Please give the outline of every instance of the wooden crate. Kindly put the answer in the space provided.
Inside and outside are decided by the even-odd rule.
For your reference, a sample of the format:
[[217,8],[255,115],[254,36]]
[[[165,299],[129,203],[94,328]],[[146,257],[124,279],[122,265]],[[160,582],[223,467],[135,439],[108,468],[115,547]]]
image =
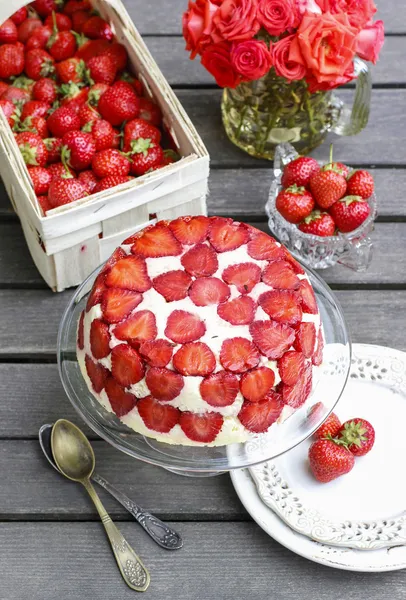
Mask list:
[[[26,167],[6,119],[0,110],[0,173],[13,206],[20,219],[29,249],[36,266],[47,283],[56,292],[79,284],[100,264],[105,261],[117,245],[131,233],[158,219],[168,219],[187,214],[205,214],[209,161],[207,150],[186,113],[159,69],[120,0],[93,0],[92,4],[111,25],[119,42],[125,46],[128,52],[133,71],[143,84],[145,91],[161,107],[164,123],[170,132],[182,158],[177,162],[116,187],[52,210],[45,217],[35,196]],[[19,0],[12,3],[0,2],[0,23],[25,4],[27,0]]]

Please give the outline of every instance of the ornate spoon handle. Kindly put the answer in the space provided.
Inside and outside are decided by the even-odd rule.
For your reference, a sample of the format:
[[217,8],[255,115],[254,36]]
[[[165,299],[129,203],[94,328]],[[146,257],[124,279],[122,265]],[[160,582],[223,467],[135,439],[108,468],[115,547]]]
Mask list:
[[134,590],[140,592],[146,591],[150,583],[150,575],[140,559],[128,543],[122,534],[115,525],[106,511],[89,479],[82,482],[92,499],[99,514],[109,540],[119,568],[123,578],[127,585]]
[[180,535],[156,517],[136,504],[135,502],[119,491],[102,477],[94,472],[91,478],[113,496],[140,524],[144,529],[154,540],[158,544],[162,547],[168,550],[173,550],[180,549],[183,545],[183,541]]

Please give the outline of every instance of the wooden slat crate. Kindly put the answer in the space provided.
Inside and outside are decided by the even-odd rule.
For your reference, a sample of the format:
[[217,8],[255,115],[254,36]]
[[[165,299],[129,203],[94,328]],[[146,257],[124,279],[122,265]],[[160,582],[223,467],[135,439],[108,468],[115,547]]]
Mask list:
[[[187,214],[205,214],[209,161],[208,153],[194,127],[151,55],[120,0],[93,0],[92,4],[111,25],[119,42],[125,46],[128,52],[133,71],[142,83],[147,94],[157,102],[163,114],[163,120],[171,135],[182,158],[177,162],[116,187],[87,197],[70,204],[53,209],[44,215],[38,203],[29,178],[28,172],[6,119],[0,110],[0,172],[12,204],[20,219],[26,240],[34,262],[48,285],[56,292],[80,284],[84,278],[108,257],[114,249],[128,234],[137,230],[156,219],[168,219]],[[0,2],[0,23],[25,4],[27,0],[19,0],[12,3]]]

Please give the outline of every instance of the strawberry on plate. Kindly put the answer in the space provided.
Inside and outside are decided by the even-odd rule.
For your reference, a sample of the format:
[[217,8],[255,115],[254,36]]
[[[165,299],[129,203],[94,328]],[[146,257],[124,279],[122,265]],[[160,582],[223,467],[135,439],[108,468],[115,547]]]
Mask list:
[[320,482],[325,483],[333,480],[351,471],[354,465],[355,461],[353,454],[345,447],[336,443],[332,440],[328,439],[319,439],[310,446],[308,455],[310,468],[315,478]]
[[151,281],[148,275],[146,264],[144,259],[140,256],[126,256],[115,263],[111,268],[106,277],[106,286],[111,287],[132,290],[138,292],[144,292],[151,288]]
[[[123,242],[125,244],[132,244],[131,253],[138,254],[146,258],[154,258],[166,256],[176,256],[181,254],[182,250],[182,246],[174,236],[164,222],[158,222],[157,224],[146,228]],[[187,268],[183,265],[188,272],[193,275]]]
[[350,177],[347,182],[347,195],[356,196],[360,196],[364,199],[367,199],[371,197],[374,191],[374,180],[372,176],[368,171],[364,170],[355,170]]
[[126,319],[118,324],[114,329],[114,333],[115,337],[123,341],[127,341],[132,345],[138,347],[140,343],[155,339],[157,335],[156,319],[153,313],[149,310],[140,310],[135,312],[134,312]]
[[297,292],[290,290],[277,289],[262,293],[258,299],[258,303],[267,314],[275,321],[293,326],[298,325],[302,319],[302,312],[300,296]]
[[295,185],[281,191],[276,198],[276,208],[286,221],[295,224],[299,223],[313,211],[315,204],[314,199],[311,193],[303,187],[298,187]]
[[195,341],[202,337],[206,331],[206,327],[204,323],[197,314],[193,314],[183,310],[173,310],[168,317],[165,330],[165,336],[174,342],[182,344]]
[[132,394],[126,391],[124,387],[117,383],[113,377],[109,377],[105,383],[105,389],[113,411],[119,417],[125,416],[127,414],[134,408],[137,402],[137,398]]
[[246,400],[243,404],[239,413],[238,417],[242,424],[249,430],[254,433],[263,433],[267,431],[271,425],[277,421],[283,409],[283,403],[280,395],[272,391],[264,399],[257,402],[250,402]]
[[300,283],[299,291],[301,298],[301,302],[302,308],[304,313],[317,314],[318,312],[318,308],[316,298],[312,287],[308,280],[302,279]]
[[284,258],[284,248],[279,244],[274,239],[267,235],[262,233],[258,233],[252,237],[252,239],[248,242],[247,249],[249,256],[258,260],[276,260]]
[[224,340],[220,352],[220,361],[223,368],[234,373],[243,373],[257,366],[260,358],[258,351],[252,342],[245,338],[239,337],[235,337],[233,338]]
[[250,331],[255,345],[262,354],[271,360],[275,360],[282,357],[282,356],[291,346],[295,338],[295,330],[285,324],[270,320],[271,321],[263,321],[259,320],[250,324]]
[[314,210],[298,226],[299,230],[305,233],[322,237],[332,236],[335,234],[336,224],[334,220],[330,214],[326,212],[322,212],[318,210]]
[[211,247],[202,243],[194,246],[183,255],[181,259],[181,263],[185,270],[191,275],[195,277],[204,277],[213,275],[218,270],[218,261],[216,253]]
[[176,270],[172,271],[169,271],[158,276],[153,279],[152,284],[155,290],[164,297],[167,302],[171,302],[181,300],[188,296],[188,291],[192,283],[192,279],[188,273],[183,270]]
[[295,290],[299,288],[300,284],[300,280],[295,273],[290,263],[284,260],[279,260],[270,262],[269,262],[262,273],[262,281],[273,288],[276,289]]
[[221,280],[214,277],[202,277],[196,279],[191,285],[189,292],[189,297],[196,306],[206,306],[214,304],[217,305],[226,301],[230,295],[230,288]]
[[320,167],[318,163],[314,158],[306,156],[301,156],[287,164],[284,168],[281,183],[284,188],[288,188],[293,185],[300,187],[307,187],[310,181],[310,177],[316,172],[319,171]]
[[175,372],[166,368],[161,368],[153,367],[148,369],[146,376],[146,383],[153,397],[158,400],[163,401],[170,401],[176,398],[180,393],[184,386],[184,380],[181,374]]
[[359,418],[355,418],[345,422],[341,427],[336,435],[338,436],[339,441],[345,443],[351,453],[355,456],[365,456],[372,448],[375,441],[375,431],[370,422],[365,419]]
[[244,224],[236,222],[231,219],[227,218],[216,217],[211,219],[209,233],[209,241],[215,250],[220,253],[233,250],[239,247],[247,242],[249,237],[248,230]]
[[330,212],[340,232],[347,233],[353,231],[359,227],[368,217],[370,213],[370,207],[367,201],[360,196],[346,196],[331,206]]
[[[217,312],[220,318],[234,325],[249,325],[254,319],[257,306],[256,302],[249,296],[245,295],[242,295],[227,302],[224,302],[218,305]],[[201,278],[194,283],[196,283],[203,280]]]
[[119,384],[126,388],[133,384],[138,383],[144,376],[144,367],[140,357],[136,350],[127,344],[119,344],[112,349],[111,354],[111,371],[114,378]]
[[251,402],[258,402],[264,399],[271,390],[275,381],[275,375],[273,371],[267,367],[257,367],[243,374],[240,381],[240,390],[245,399]]
[[160,402],[151,396],[147,396],[138,400],[137,407],[138,411],[144,423],[148,428],[161,433],[169,433],[175,425],[179,423],[181,414],[178,408],[169,405],[160,403]]
[[173,366],[178,372],[185,376],[204,376],[208,375],[214,371],[216,364],[216,359],[212,351],[205,343],[199,342],[192,342],[182,345],[173,356]]
[[223,280],[230,285],[235,285],[240,294],[246,294],[250,292],[261,279],[261,270],[259,266],[251,261],[246,263],[242,263],[230,265],[223,271],[222,276]]
[[314,323],[308,322],[302,322],[296,329],[296,335],[295,339],[293,343],[294,349],[300,351],[307,358],[311,358],[313,354],[315,348],[316,338],[316,331]]
[[280,385],[280,389],[284,403],[295,409],[303,405],[311,393],[312,387],[312,366],[308,361],[303,367],[296,382],[292,385],[282,382]]
[[336,437],[340,431],[342,426],[340,421],[336,414],[332,412],[320,427],[316,431],[313,435],[315,439],[332,438]]
[[200,384],[200,393],[204,401],[214,407],[223,407],[231,405],[236,399],[239,389],[238,379],[235,375],[226,371],[218,371],[220,372],[210,374],[203,379]]
[[[169,225],[171,231],[179,242],[185,245],[192,245],[201,243],[206,239],[209,229],[209,219],[204,216],[197,216],[193,217],[180,217],[177,219],[171,221]],[[131,126],[127,132],[132,135],[135,133],[132,124],[139,120],[133,120],[125,126],[124,133],[124,149],[126,142],[126,127]],[[155,130],[159,133],[159,139],[156,140],[158,144],[160,140],[160,134],[159,130]],[[145,135],[141,137],[150,137],[154,141],[150,135]],[[154,127],[147,124],[147,127],[152,128]]]
[[85,363],[86,371],[88,376],[91,381],[93,389],[96,393],[100,393],[104,389],[106,381],[109,376],[109,371],[102,365],[98,362],[94,362],[90,356],[86,355],[85,358]]
[[109,330],[109,326],[102,319],[96,319],[92,321],[90,329],[90,345],[92,354],[95,359],[102,359],[110,354],[110,340],[111,338]]
[[166,367],[172,358],[174,344],[164,339],[149,340],[141,344],[139,351],[143,358],[150,366],[157,367]]
[[109,288],[104,291],[101,301],[103,317],[108,323],[118,323],[125,319],[142,301],[142,295],[138,292],[131,290],[119,288]]
[[304,357],[302,353],[297,351],[287,351],[278,361],[278,368],[281,379],[283,383],[290,386],[294,386],[302,375],[304,369],[305,361]]
[[223,425],[223,417],[219,413],[211,412],[203,414],[199,414],[190,412],[181,412],[179,423],[183,431],[188,438],[196,442],[206,443],[210,443],[215,440]]

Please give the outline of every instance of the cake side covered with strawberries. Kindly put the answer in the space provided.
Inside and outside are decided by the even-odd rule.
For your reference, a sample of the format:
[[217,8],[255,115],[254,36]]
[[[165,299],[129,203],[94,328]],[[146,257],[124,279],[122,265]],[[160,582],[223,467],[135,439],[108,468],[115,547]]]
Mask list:
[[245,441],[255,434],[265,433],[305,403],[311,392],[313,369],[322,363],[323,335],[317,303],[310,281],[302,268],[283,246],[268,235],[248,225],[225,218],[198,216],[158,222],[129,237],[113,254],[96,278],[78,325],[77,353],[82,373],[92,393],[107,410],[114,413],[125,424],[141,434],[169,443],[192,445],[223,445]]

